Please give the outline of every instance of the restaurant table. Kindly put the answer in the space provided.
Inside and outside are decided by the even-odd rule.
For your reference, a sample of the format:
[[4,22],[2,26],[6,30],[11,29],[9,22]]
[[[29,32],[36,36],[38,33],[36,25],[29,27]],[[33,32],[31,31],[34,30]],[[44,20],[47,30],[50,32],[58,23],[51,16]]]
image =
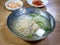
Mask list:
[[[4,5],[7,0],[0,0],[0,45],[60,45],[60,0],[47,0],[49,1],[47,5],[45,5],[47,6],[40,9],[45,10],[46,10],[55,18],[56,24],[54,31],[48,36],[44,39],[39,41],[32,42],[28,42],[21,39],[15,35],[11,32],[9,30],[7,26],[7,18],[12,11],[7,10]],[[25,1],[27,0],[22,0],[24,4],[24,7],[32,7]]]

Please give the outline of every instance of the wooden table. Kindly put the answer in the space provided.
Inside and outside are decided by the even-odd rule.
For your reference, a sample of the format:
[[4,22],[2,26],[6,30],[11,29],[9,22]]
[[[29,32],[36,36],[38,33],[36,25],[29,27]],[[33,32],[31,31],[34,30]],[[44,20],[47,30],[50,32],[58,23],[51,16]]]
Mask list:
[[[56,26],[53,32],[46,38],[40,41],[34,42],[33,43],[27,42],[17,37],[17,36],[10,32],[6,24],[7,22],[6,23],[7,18],[11,12],[11,11],[5,9],[4,4],[6,0],[0,0],[0,45],[60,45],[60,0],[47,0],[50,2],[46,5],[47,9],[47,10],[50,14],[52,14],[56,21]],[[24,6],[27,7],[31,6],[28,4],[27,4],[26,0],[21,0],[24,2]],[[41,8],[44,9],[46,10],[45,8]]]

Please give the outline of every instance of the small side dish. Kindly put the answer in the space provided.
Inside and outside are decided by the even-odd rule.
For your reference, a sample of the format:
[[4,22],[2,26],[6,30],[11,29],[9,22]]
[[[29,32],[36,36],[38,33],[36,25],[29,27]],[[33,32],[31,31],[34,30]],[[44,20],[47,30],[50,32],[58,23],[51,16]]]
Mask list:
[[47,6],[45,5],[49,2],[46,0],[26,0],[28,4],[34,7],[40,7]]
[[21,1],[6,1],[5,3],[5,7],[9,10],[13,10],[13,11],[18,9],[22,7],[23,6],[23,2]]

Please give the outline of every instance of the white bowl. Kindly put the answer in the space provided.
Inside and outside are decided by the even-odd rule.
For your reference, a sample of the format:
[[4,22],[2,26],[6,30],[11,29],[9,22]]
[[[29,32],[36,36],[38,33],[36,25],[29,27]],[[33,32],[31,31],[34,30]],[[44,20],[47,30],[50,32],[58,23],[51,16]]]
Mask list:
[[49,2],[46,0],[40,0],[42,1],[44,5],[36,6],[32,4],[32,1],[34,0],[26,0],[29,5],[36,7],[40,7],[47,6],[45,5]]
[[[12,0],[9,0],[5,2],[5,7],[9,10],[15,11],[16,10],[22,7],[23,6],[23,2],[21,1],[14,0],[16,1]],[[20,6],[15,8],[12,8],[8,7],[8,4],[11,2],[16,2],[20,4]]]

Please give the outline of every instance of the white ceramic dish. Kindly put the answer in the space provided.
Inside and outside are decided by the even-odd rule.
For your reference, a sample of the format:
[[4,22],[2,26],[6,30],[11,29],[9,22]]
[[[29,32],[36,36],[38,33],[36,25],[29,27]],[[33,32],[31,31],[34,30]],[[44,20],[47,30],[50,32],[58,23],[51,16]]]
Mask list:
[[[16,10],[22,7],[23,7],[23,2],[19,0],[9,0],[5,2],[5,7],[9,10],[15,11]],[[12,8],[8,7],[8,4],[11,2],[15,2],[20,4],[20,6],[15,8]]]
[[34,0],[26,0],[28,4],[35,7],[40,7],[47,6],[45,5],[49,2],[46,0],[40,0],[42,1],[44,5],[36,6],[33,5],[32,2]]

